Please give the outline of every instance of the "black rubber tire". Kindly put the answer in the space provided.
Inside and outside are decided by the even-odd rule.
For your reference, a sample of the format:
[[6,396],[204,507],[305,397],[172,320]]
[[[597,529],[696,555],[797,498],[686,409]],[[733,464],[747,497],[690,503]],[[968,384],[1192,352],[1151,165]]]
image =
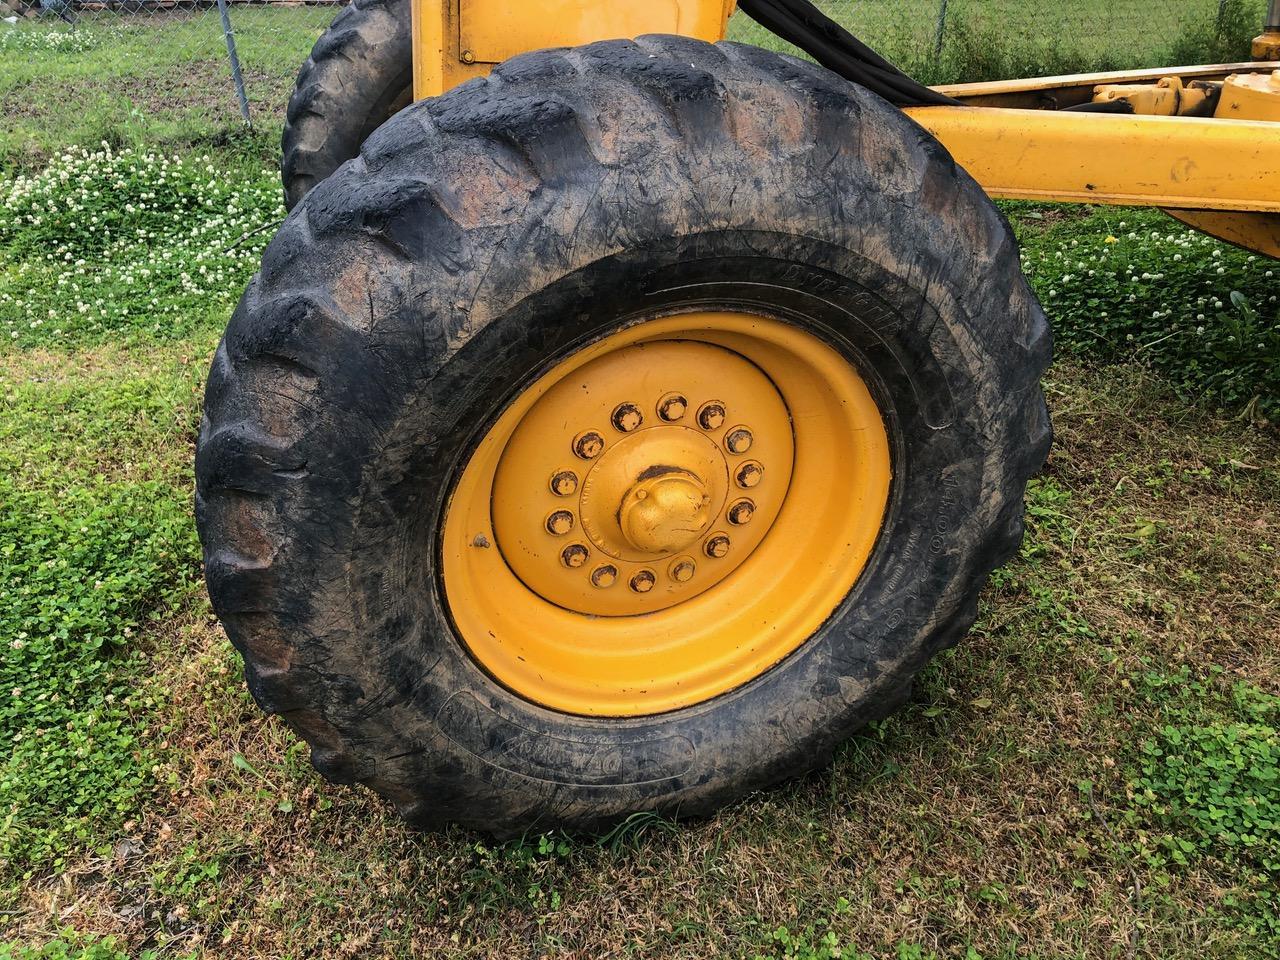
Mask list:
[[411,102],[411,0],[354,0],[338,14],[316,44],[301,70],[288,105],[282,141],[281,171],[287,209],[292,209],[310,189],[358,154],[361,146],[375,129]]
[[[310,741],[314,766],[330,780],[368,784],[419,826],[453,821],[507,836],[534,827],[598,828],[640,810],[702,815],[743,794],[825,764],[844,737],[899,704],[923,664],[970,629],[980,586],[1021,542],[1024,486],[1049,451],[1050,427],[1039,379],[1050,358],[1050,330],[1022,274],[1013,234],[993,204],[934,139],[893,107],[817,66],[747,46],[650,37],[521,56],[437,99],[416,104],[378,130],[357,159],[319,186],[287,219],[235,314],[212,364],[197,457],[197,505],[209,590],[258,702]],[[754,681],[706,703],[660,715],[619,720],[586,719],[541,708],[496,685],[469,657],[451,625],[433,559],[445,500],[476,442],[514,395],[556,359],[630,321],[710,304],[773,315],[818,334],[860,367],[879,400],[894,447],[895,474],[887,523],[863,576],[829,621],[797,651]]]

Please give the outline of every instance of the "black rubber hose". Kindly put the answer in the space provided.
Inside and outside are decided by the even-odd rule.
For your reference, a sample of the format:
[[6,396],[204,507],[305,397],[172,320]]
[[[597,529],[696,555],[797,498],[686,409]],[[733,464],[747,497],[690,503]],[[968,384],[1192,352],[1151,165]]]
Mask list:
[[1130,115],[1136,112],[1133,104],[1126,99],[1105,102],[1089,102],[1061,108],[1063,111],[1074,112],[1108,114],[1125,114]]
[[939,101],[940,96],[906,77],[894,68],[886,69],[874,61],[863,60],[858,47],[862,46],[851,35],[846,39],[828,39],[794,13],[773,3],[768,11],[761,10],[760,21],[778,35],[794,43],[815,58],[818,62],[844,77],[869,89],[896,105],[906,106]]
[[812,56],[816,61],[844,78],[863,86],[897,106],[942,105],[960,105],[959,102],[913,80],[815,7],[809,0],[739,0],[738,7],[759,24]]

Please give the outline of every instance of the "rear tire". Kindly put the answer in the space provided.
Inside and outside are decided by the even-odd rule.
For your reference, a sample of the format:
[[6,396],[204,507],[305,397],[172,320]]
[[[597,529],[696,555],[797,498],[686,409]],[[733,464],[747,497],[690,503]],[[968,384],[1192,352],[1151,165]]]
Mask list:
[[[523,55],[438,99],[418,103],[376,131],[360,155],[300,203],[272,242],[213,359],[197,456],[197,504],[210,596],[245,664],[250,692],[311,744],[314,766],[330,780],[372,786],[418,826],[455,822],[505,835],[536,827],[598,828],[640,810],[702,815],[746,793],[823,765],[844,737],[899,705],[924,663],[970,629],[981,585],[1019,547],[1025,484],[1047,454],[1051,433],[1039,379],[1050,358],[1049,327],[1023,276],[1011,230],[987,197],[935,140],[896,109],[817,66],[750,47],[659,36]],[[893,476],[883,528],[861,575],[828,619],[794,653],[730,692],[662,714],[600,718],[549,709],[518,695],[481,669],[458,633],[441,571],[441,527],[456,483],[487,431],[529,384],[588,344],[659,317],[725,308],[779,319],[822,341],[861,373],[876,399],[892,449]]]
[[335,19],[316,44],[300,72],[288,106],[282,141],[281,171],[287,209],[292,209],[314,186],[357,155],[362,144],[375,129],[412,101],[410,0],[353,0]]

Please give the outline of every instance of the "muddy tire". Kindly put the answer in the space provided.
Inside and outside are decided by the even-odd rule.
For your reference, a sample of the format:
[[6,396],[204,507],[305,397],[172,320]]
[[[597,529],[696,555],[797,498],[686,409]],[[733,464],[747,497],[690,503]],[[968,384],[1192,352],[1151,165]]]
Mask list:
[[412,101],[410,0],[353,0],[335,19],[316,44],[297,78],[295,90],[289,101],[283,135],[281,171],[287,209],[292,209],[314,186],[357,155],[362,144],[375,129]]
[[[978,186],[923,129],[873,95],[805,62],[746,46],[650,37],[523,55],[435,100],[417,103],[380,128],[353,161],[309,193],[274,238],[213,359],[197,456],[197,506],[208,588],[258,703],[310,742],[314,766],[333,782],[368,784],[417,826],[455,822],[507,836],[531,828],[597,828],[641,810],[694,815],[827,763],[841,740],[899,704],[928,660],[968,632],[987,575],[1016,552],[1023,533],[1023,489],[1048,452],[1051,431],[1039,380],[1050,358],[1050,335],[1007,224]],[[748,682],[703,702],[658,714],[610,718],[579,716],[530,702],[482,670],[459,637],[441,579],[441,526],[453,489],[486,430],[550,364],[613,332],[711,304],[782,320],[820,340],[858,369],[878,402],[893,457],[892,481],[883,523],[863,572],[831,615],[792,653]]]

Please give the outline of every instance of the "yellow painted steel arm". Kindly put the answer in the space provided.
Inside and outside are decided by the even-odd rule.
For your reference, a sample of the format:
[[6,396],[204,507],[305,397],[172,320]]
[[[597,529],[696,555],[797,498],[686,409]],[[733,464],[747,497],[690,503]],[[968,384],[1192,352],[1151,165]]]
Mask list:
[[1242,211],[1280,212],[1280,124],[1272,122],[961,107],[919,107],[906,112],[938,138],[962,166],[992,195],[1006,198]]
[[1280,259],[1280,214],[1274,213],[1210,211],[1206,210],[1185,210],[1166,208],[1165,213],[1195,229],[1233,244],[1262,254],[1275,259]]
[[417,99],[436,96],[466,80],[487,74],[494,65],[523,52],[550,47],[579,45],[603,39],[633,37],[648,33],[678,34],[711,41],[722,39],[736,0],[413,0],[412,14],[414,95]]

